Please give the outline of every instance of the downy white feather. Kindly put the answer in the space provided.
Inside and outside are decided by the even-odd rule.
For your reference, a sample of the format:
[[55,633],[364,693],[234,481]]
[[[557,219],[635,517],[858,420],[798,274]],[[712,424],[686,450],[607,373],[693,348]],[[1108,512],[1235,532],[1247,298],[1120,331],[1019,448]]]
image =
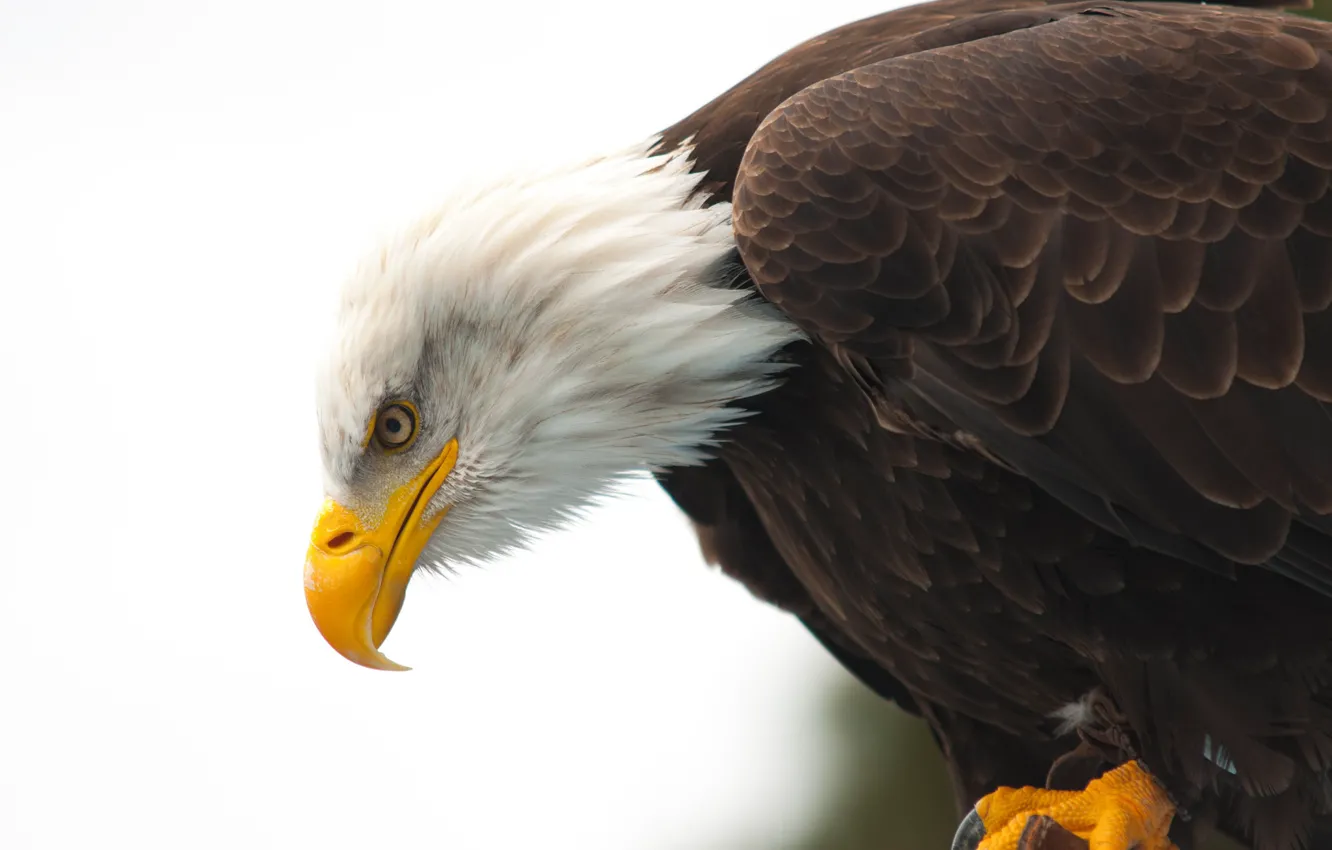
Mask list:
[[[388,493],[417,473],[451,437],[459,440],[459,462],[430,506],[431,512],[450,508],[421,560],[428,567],[482,561],[526,543],[532,533],[563,524],[625,477],[644,470],[699,462],[740,414],[731,403],[769,388],[782,367],[772,356],[801,335],[781,314],[746,290],[725,287],[736,275],[729,203],[703,207],[687,150],[653,156],[644,145],[592,161],[515,173],[459,191],[438,210],[406,229],[360,266],[342,295],[335,345],[319,383],[318,402],[327,493],[367,517],[381,513]],[[422,431],[410,451],[390,456],[361,446],[368,422],[381,404],[407,397],[420,407]]]

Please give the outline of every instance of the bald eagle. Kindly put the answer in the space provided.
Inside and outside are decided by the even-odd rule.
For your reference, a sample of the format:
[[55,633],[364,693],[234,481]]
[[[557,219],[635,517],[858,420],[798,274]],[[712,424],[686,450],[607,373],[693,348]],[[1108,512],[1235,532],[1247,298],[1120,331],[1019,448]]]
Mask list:
[[1013,850],[1030,823],[1054,823],[1100,850],[1163,850],[1209,823],[1266,850],[1332,840],[1332,273],[1332,26],[1279,11],[1171,3],[941,0],[853,23],[797,46],[649,142],[559,167],[524,169],[459,192],[366,260],[347,285],[317,399],[326,492],[304,572],[308,606],[326,641],[355,663],[395,668],[378,648],[394,623],[413,571],[489,559],[565,522],[627,475],[650,470],[696,526],[705,555],[761,598],[790,612],[871,688],[925,718],[950,765],[966,818],[960,841]]

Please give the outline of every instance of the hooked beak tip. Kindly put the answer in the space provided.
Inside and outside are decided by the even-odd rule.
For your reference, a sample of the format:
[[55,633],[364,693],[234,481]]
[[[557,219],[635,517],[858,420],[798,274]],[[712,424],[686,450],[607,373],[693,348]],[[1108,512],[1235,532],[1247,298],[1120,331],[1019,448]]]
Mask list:
[[373,637],[373,614],[383,572],[383,555],[377,547],[365,546],[341,555],[333,555],[312,544],[307,557],[304,573],[306,603],[314,623],[325,640],[342,656],[358,664],[373,669],[401,671],[411,669],[394,662],[382,653]]

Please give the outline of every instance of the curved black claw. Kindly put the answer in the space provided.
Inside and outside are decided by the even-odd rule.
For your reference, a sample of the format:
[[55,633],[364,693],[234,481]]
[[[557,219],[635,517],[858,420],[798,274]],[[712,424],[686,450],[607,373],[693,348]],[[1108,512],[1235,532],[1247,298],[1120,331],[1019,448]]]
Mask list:
[[981,818],[973,807],[961,822],[956,832],[951,845],[951,850],[976,850],[979,844],[986,836],[986,828]]

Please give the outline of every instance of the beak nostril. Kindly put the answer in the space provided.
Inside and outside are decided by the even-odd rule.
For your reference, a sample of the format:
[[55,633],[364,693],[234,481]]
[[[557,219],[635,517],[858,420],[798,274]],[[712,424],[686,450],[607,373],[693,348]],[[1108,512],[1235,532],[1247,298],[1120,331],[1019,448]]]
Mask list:
[[348,531],[344,531],[336,535],[327,541],[326,545],[329,550],[336,550],[345,547],[352,541],[354,534]]

